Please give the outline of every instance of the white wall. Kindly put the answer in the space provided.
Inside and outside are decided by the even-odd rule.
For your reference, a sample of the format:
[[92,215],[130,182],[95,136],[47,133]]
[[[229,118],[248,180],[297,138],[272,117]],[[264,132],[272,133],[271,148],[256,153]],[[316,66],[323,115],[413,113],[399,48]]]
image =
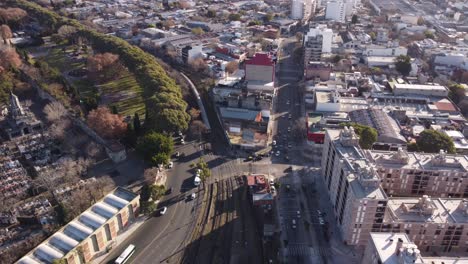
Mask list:
[[301,19],[303,18],[304,6],[304,0],[292,0],[291,3],[291,18],[294,19]]
[[335,20],[335,21],[344,23],[345,22],[346,8],[346,4],[343,2],[339,0],[335,0],[327,2],[325,18],[329,20]]
[[384,47],[380,47],[372,46],[370,47],[366,47],[363,53],[363,55],[368,56],[377,56],[386,57],[403,55],[407,55],[407,49],[403,47],[388,47],[390,48]]

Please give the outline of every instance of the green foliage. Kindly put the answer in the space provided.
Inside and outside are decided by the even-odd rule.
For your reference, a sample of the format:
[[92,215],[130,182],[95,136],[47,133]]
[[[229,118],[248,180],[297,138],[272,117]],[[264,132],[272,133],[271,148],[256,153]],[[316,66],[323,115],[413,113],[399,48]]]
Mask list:
[[191,31],[192,33],[196,35],[200,35],[205,33],[203,29],[199,27],[195,27],[197,28],[193,28]]
[[271,14],[270,12],[266,14],[264,18],[265,23],[266,22],[270,22],[273,18],[274,17],[272,13]]
[[260,25],[263,23],[261,21],[257,20],[253,20],[249,22],[248,25],[249,26]]
[[369,126],[363,125],[358,123],[350,122],[351,123],[346,123],[340,124],[341,127],[348,126],[352,126],[359,137],[359,142],[360,146],[364,149],[370,149],[375,142],[377,141],[377,137],[378,135],[377,130]]
[[410,73],[411,69],[411,59],[409,56],[405,55],[399,55],[395,60],[395,66],[396,70],[402,74],[402,75],[406,76]]
[[54,259],[52,262],[52,264],[67,264],[67,260],[64,258],[60,258],[62,259]]
[[334,63],[338,63],[342,58],[340,55],[336,55],[332,58],[332,62]]
[[432,32],[428,30],[427,29],[424,33],[425,37],[430,39],[434,39],[435,37],[433,33],[434,32]]
[[464,87],[460,84],[453,84],[449,86],[449,97],[453,102],[457,104],[463,100],[465,96],[465,91]]
[[230,15],[229,13],[228,19],[232,21],[240,21],[241,19],[241,15],[236,13],[231,13]]
[[437,153],[441,150],[445,150],[449,153],[455,153],[455,149],[453,141],[450,137],[438,131],[430,129],[427,129],[420,133],[419,137],[417,140],[417,146],[419,151],[431,153]]
[[154,202],[150,201],[142,201],[141,203],[140,201],[141,210],[143,214],[147,214],[148,215],[152,214],[156,211],[157,207],[157,206]]
[[206,16],[210,18],[212,18],[216,17],[216,11],[211,9],[209,11],[208,9]]
[[407,145],[407,150],[411,152],[417,152],[419,151],[418,146],[416,142],[412,142]]
[[158,200],[165,194],[166,190],[165,186],[163,185],[151,185],[149,188],[151,197],[153,201],[157,201]]
[[[183,102],[181,89],[157,62],[154,57],[143,51],[140,48],[130,44],[124,40],[114,36],[104,34],[96,31],[83,25],[78,21],[61,16],[34,3],[24,0],[8,0],[9,4],[25,9],[28,13],[39,21],[45,26],[55,31],[61,26],[66,24],[77,28],[77,36],[84,38],[90,43],[95,51],[100,53],[109,52],[119,55],[121,61],[135,77],[140,86],[143,88],[145,97],[159,97],[159,93],[166,93],[170,94],[179,101]],[[169,132],[174,132],[178,130],[186,130],[189,118],[185,108],[170,109],[169,111],[163,112],[150,108],[147,104],[146,109],[148,119],[144,122],[150,127],[158,131],[167,131],[168,128],[173,129]],[[170,125],[158,130],[158,125],[170,123]],[[177,122],[174,121],[175,117],[179,119]]]
[[[163,157],[167,160],[163,163],[167,163],[169,156],[173,151],[173,142],[171,138],[165,135],[158,133],[154,132],[150,132],[145,135],[138,140],[136,148],[139,153],[143,156],[145,160],[154,164],[156,162],[160,162]],[[154,165],[158,165],[162,163],[157,163]],[[161,154],[166,156],[160,156]]]
[[168,154],[164,153],[158,153],[152,157],[151,160],[153,166],[166,165],[169,163],[170,158]]
[[14,76],[13,78],[13,73],[8,71],[6,71],[0,74],[0,105],[5,104],[7,104],[9,99],[9,94],[13,89],[13,82]]
[[196,164],[196,168],[201,170],[200,177],[202,181],[204,181],[208,178],[211,177],[211,170],[209,168],[207,163],[201,158],[200,158],[198,163]]
[[374,40],[376,39],[376,33],[374,32],[370,32],[369,35],[373,41]]

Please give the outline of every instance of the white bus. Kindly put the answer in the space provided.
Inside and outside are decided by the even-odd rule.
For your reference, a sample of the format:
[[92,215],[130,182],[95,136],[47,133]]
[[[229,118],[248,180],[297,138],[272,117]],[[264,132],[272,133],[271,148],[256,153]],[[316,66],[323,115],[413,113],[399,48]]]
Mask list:
[[135,250],[135,246],[132,244],[130,244],[117,259],[116,259],[114,263],[117,264],[123,264],[127,262],[130,257],[134,254]]

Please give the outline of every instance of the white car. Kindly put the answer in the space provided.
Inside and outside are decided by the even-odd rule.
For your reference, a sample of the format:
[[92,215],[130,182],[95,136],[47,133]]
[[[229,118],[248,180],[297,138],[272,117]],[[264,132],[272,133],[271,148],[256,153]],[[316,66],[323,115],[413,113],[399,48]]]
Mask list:
[[286,104],[289,105],[290,105],[290,100],[287,100]]
[[199,186],[201,182],[201,178],[197,175],[198,176],[195,176],[194,180],[194,184],[195,186]]
[[269,185],[272,186],[274,186],[274,180],[270,179],[269,181]]
[[292,228],[295,229],[296,227],[296,220],[294,219],[292,219]]
[[160,215],[164,215],[167,211],[167,207],[163,207],[160,211],[160,213],[159,211]]
[[289,132],[291,132],[291,127],[288,127],[287,130]]
[[320,225],[324,225],[325,223],[324,219],[321,217],[319,217],[319,223]]
[[275,154],[276,157],[279,157],[280,155],[280,151],[277,151]]
[[274,146],[277,144],[276,140],[273,140],[272,143],[273,147]]
[[173,168],[173,164],[174,165],[172,161],[170,161],[168,165],[169,170],[170,169]]
[[185,144],[185,140],[182,138],[180,142],[181,142],[182,146],[183,145]]
[[276,192],[276,188],[274,186],[270,186],[271,192],[273,194],[277,193]]
[[196,193],[192,193],[190,196],[190,199],[193,200],[196,198]]

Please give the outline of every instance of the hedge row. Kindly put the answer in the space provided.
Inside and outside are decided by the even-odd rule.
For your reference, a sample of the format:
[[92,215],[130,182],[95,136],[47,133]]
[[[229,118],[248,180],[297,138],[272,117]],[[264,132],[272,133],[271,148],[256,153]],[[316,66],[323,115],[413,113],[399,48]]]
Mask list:
[[162,67],[157,62],[153,56],[117,37],[104,34],[83,25],[77,20],[66,18],[36,4],[23,0],[8,0],[10,4],[26,10],[30,16],[35,18],[45,26],[56,32],[61,25],[70,25],[77,28],[77,34],[86,39],[92,45],[93,49],[99,52],[110,52],[119,55],[122,62],[135,77],[140,86],[143,88],[146,105],[146,117],[145,126],[149,129],[161,132],[173,132],[187,129],[190,116],[186,113],[187,103],[183,100],[181,90],[174,80],[168,76]]

